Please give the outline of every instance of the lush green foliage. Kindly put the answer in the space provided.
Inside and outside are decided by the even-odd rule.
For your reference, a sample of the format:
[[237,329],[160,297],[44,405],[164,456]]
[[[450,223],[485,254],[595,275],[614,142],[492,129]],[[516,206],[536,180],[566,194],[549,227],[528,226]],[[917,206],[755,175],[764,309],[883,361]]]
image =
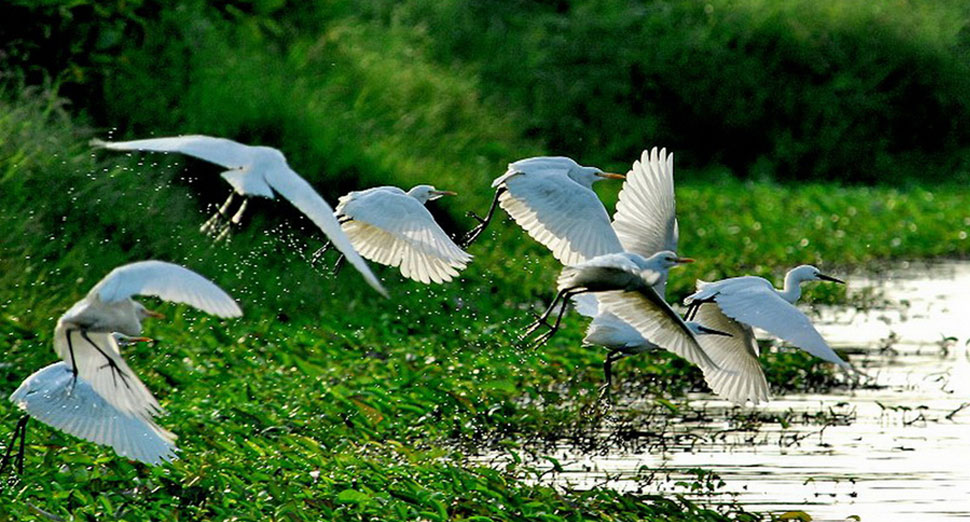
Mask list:
[[[970,10],[965,2],[839,2],[742,0],[621,2],[610,0],[535,2],[413,0],[409,2],[178,1],[139,0],[112,4],[59,0],[41,3],[16,1],[0,8],[5,19],[21,19],[0,29],[8,48],[2,61],[14,69],[27,63],[30,77],[56,76],[64,93],[104,124],[135,133],[211,132],[273,143],[293,143],[292,152],[334,173],[384,179],[384,170],[426,172],[414,155],[441,158],[444,164],[505,160],[541,150],[556,151],[606,166],[638,153],[646,143],[663,143],[683,153],[684,166],[725,166],[739,176],[874,182],[959,177],[965,181],[970,135],[970,40],[966,31]],[[349,138],[370,144],[358,153],[346,152]]]
[[[15,383],[54,359],[49,340],[55,318],[109,269],[128,260],[158,258],[183,263],[216,280],[242,302],[247,316],[223,324],[183,308],[165,306],[171,318],[148,326],[158,345],[133,348],[127,356],[170,413],[162,422],[178,431],[184,457],[173,466],[151,469],[119,459],[112,452],[35,424],[30,436],[26,477],[0,494],[12,520],[37,516],[33,506],[58,516],[158,518],[329,519],[387,518],[549,520],[716,519],[720,516],[678,501],[597,491],[569,494],[515,480],[530,469],[521,464],[500,472],[467,463],[465,454],[490,447],[513,451],[522,443],[562,440],[590,441],[601,419],[585,414],[601,381],[601,353],[580,346],[582,320],[570,315],[566,329],[541,352],[521,351],[512,340],[527,319],[525,308],[550,297],[556,263],[510,224],[497,222],[473,252],[478,257],[459,283],[429,288],[403,282],[391,269],[384,272],[394,301],[378,299],[350,269],[335,278],[308,265],[304,256],[322,243],[309,224],[277,202],[260,203],[246,227],[229,244],[215,247],[197,231],[207,200],[200,197],[216,174],[210,166],[166,156],[93,154],[85,144],[92,131],[76,127],[57,99],[30,92],[0,105],[0,227],[5,233],[0,252],[0,321],[4,382]],[[783,268],[795,262],[844,260],[836,269],[886,257],[967,253],[968,246],[951,225],[954,214],[966,223],[966,192],[786,186],[730,181],[707,183],[683,173],[678,191],[685,251],[702,253],[700,262],[674,275],[672,291],[681,296],[695,277],[715,277],[747,270],[779,276]],[[698,373],[673,357],[658,355],[633,358],[618,366],[628,394],[673,398],[702,387]],[[825,368],[798,354],[768,353],[764,359],[775,391],[825,382]],[[0,402],[0,435],[10,429],[18,413],[10,403]],[[813,288],[815,299],[838,300],[829,285]],[[482,165],[475,174],[484,178],[498,166]],[[460,199],[449,203],[455,213],[466,204]]]
[[[170,318],[146,326],[158,345],[131,347],[132,365],[171,413],[161,423],[179,433],[183,459],[153,470],[34,423],[25,478],[0,492],[0,520],[40,519],[39,510],[77,519],[405,520],[718,520],[723,517],[675,498],[557,490],[523,480],[535,475],[525,463],[497,471],[467,460],[477,450],[517,451],[555,441],[590,442],[603,418],[587,415],[602,378],[602,352],[580,346],[583,321],[571,314],[563,331],[543,351],[523,351],[512,342],[533,308],[549,298],[557,266],[547,253],[510,224],[497,221],[472,252],[476,259],[457,283],[431,288],[402,281],[393,269],[382,271],[395,298],[382,301],[348,268],[335,278],[305,259],[323,241],[312,225],[282,202],[256,201],[245,228],[226,245],[213,246],[196,228],[228,190],[211,165],[172,156],[92,153],[86,141],[117,125],[124,137],[204,132],[277,146],[329,201],[354,187],[431,182],[462,195],[431,207],[454,233],[472,225],[461,213],[488,205],[487,183],[512,159],[552,151],[575,155],[587,163],[623,172],[643,147],[662,143],[676,150],[683,253],[701,260],[673,274],[670,298],[681,298],[695,281],[752,272],[777,279],[791,265],[810,261],[838,273],[880,260],[970,254],[968,190],[935,173],[961,162],[966,115],[964,7],[960,3],[818,6],[812,2],[713,1],[711,13],[695,2],[516,2],[296,2],[16,1],[0,5],[2,62],[8,85],[0,100],[0,377],[11,386],[55,358],[49,343],[55,319],[113,266],[147,257],[175,261],[206,274],[240,300],[247,316],[223,323],[181,307],[163,306]],[[658,354],[628,359],[616,365],[625,395],[676,401],[702,386],[698,372],[674,357]],[[775,391],[832,386],[829,369],[796,352],[769,351],[763,358]],[[785,185],[763,179],[764,175],[882,180],[913,175],[935,180],[924,187]],[[815,284],[807,299],[838,303],[843,289]],[[0,436],[5,437],[19,412],[0,400]],[[598,188],[611,207],[619,186],[604,181]],[[23,84],[46,84],[65,99]],[[735,180],[750,170],[758,181]]]

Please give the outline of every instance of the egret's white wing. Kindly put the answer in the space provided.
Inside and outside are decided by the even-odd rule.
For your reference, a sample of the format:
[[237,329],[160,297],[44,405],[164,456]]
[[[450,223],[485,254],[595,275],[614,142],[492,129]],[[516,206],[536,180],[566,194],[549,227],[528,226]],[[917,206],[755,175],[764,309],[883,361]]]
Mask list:
[[91,289],[89,295],[96,295],[102,302],[109,303],[128,298],[135,295],[150,295],[169,301],[187,304],[206,312],[221,317],[236,317],[242,314],[240,308],[230,296],[212,282],[195,272],[175,264],[160,261],[150,260],[124,265],[114,269]]
[[167,137],[118,142],[110,142],[99,140],[92,140],[92,145],[113,150],[132,151],[130,150],[165,152],[175,152],[188,155],[231,169],[244,167],[252,161],[252,147],[228,139],[201,135],[184,135],[186,136]]
[[627,176],[620,193],[614,216],[613,227],[625,251],[648,257],[662,250],[676,251],[678,238],[673,177],[673,154],[668,155],[665,149],[654,148],[650,151],[644,151],[640,160],[636,161]]
[[119,455],[149,464],[157,465],[176,458],[175,435],[144,418],[127,415],[115,408],[93,389],[91,385],[81,377],[73,384],[73,373],[66,363],[58,362],[36,372],[26,379],[10,397],[11,401],[39,421],[72,435],[100,444],[112,447]]
[[285,165],[278,168],[269,169],[264,175],[267,183],[279,194],[285,198],[317,225],[331,242],[362,275],[367,283],[384,297],[388,297],[387,292],[358,253],[334,216],[332,208],[313,188],[307,181]]
[[565,265],[576,264],[603,254],[623,252],[623,248],[611,226],[608,214],[594,191],[573,181],[559,170],[542,170],[507,177],[504,184],[506,189],[499,198],[499,204],[528,234],[551,250],[554,256]]
[[740,322],[762,329],[821,359],[849,368],[850,366],[837,355],[827,344],[806,316],[794,306],[783,299],[770,285],[752,284],[743,286],[735,285],[728,291],[722,291],[713,297],[725,315]]
[[[98,395],[122,413],[147,420],[161,412],[161,407],[151,393],[122,358],[116,339],[110,333],[96,332],[83,333],[78,330],[58,327],[55,331],[54,344],[56,352],[71,369],[76,362],[79,379],[84,379]],[[117,369],[112,368],[106,357],[110,358]]]
[[591,318],[596,317],[599,313],[599,303],[595,294],[591,293],[577,294],[572,298],[576,311],[582,315]]
[[644,285],[637,291],[611,291],[598,293],[601,310],[610,312],[636,329],[645,339],[686,359],[705,371],[718,368],[717,364],[707,355],[689,328],[680,317],[651,286]]
[[458,247],[437,223],[424,205],[413,197],[401,191],[368,191],[347,199],[342,198],[337,212],[352,219],[342,224],[343,229],[362,256],[373,261],[390,266],[399,266],[404,276],[425,283],[433,282],[438,283],[449,281],[471,260],[471,256]]
[[696,337],[700,345],[713,361],[723,370],[712,369],[704,373],[706,381],[715,393],[737,404],[744,404],[747,400],[756,405],[760,402],[769,400],[769,387],[758,359],[758,347],[752,328],[724,315],[715,303],[705,303],[700,305],[694,321],[707,328],[728,334],[731,336],[713,335],[700,335]]

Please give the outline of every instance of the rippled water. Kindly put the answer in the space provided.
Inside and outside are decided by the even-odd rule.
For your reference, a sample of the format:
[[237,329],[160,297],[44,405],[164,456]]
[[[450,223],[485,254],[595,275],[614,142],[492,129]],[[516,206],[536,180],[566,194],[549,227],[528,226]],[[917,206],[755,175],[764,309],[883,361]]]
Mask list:
[[[850,293],[877,288],[886,302],[868,312],[846,307],[823,309],[815,324],[834,347],[850,350],[853,363],[867,373],[879,388],[816,394],[794,394],[777,397],[757,411],[786,417],[787,423],[763,422],[752,428],[729,414],[729,404],[707,395],[696,395],[691,404],[705,413],[690,419],[676,419],[666,427],[663,446],[653,443],[636,448],[614,449],[603,455],[584,455],[564,449],[555,455],[565,470],[546,479],[584,489],[596,485],[635,491],[681,492],[708,506],[735,501],[752,510],[805,511],[818,520],[842,520],[854,514],[865,520],[925,520],[970,518],[970,360],[966,346],[970,339],[970,262],[950,262],[941,264],[905,267],[877,276],[850,278]],[[711,480],[711,491],[703,495],[677,480],[684,477],[694,479],[691,468],[713,471],[724,481],[722,486]]]

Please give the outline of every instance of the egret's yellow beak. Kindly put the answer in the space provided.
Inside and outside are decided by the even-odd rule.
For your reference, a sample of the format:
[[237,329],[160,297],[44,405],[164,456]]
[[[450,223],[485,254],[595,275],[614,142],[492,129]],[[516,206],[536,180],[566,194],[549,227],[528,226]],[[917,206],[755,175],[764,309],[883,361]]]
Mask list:
[[679,264],[691,263],[695,262],[695,259],[686,257],[678,257],[675,261]]
[[596,175],[603,178],[614,179],[625,180],[626,176],[621,174],[611,173],[601,172],[603,173],[597,173]]
[[444,190],[432,190],[431,194],[443,196],[455,196],[459,195],[456,192]]
[[154,339],[146,337],[131,337],[124,340],[127,342],[154,342]]
[[151,310],[146,309],[145,313],[149,316],[158,319],[165,319],[166,317],[164,314]]

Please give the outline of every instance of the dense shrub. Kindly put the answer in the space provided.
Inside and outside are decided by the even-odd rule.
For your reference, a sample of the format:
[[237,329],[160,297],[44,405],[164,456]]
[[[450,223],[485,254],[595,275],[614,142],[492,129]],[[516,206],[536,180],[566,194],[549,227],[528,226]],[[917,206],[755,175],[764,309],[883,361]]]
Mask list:
[[[0,31],[4,44],[3,67],[37,83],[43,78],[56,78],[65,94],[103,126],[118,126],[127,133],[204,131],[275,143],[287,138],[311,162],[351,174],[397,170],[397,165],[418,162],[402,154],[385,152],[406,145],[411,158],[434,158],[448,172],[472,158],[497,164],[540,150],[573,155],[593,164],[624,164],[647,145],[662,144],[679,151],[679,164],[697,167],[722,165],[741,176],[876,182],[949,178],[966,170],[970,137],[969,6],[955,1],[926,5],[903,1],[873,3],[743,0],[626,2],[609,0],[537,2],[478,1],[336,2],[237,1],[206,3],[198,0],[101,3],[55,1],[35,3],[18,0],[0,7],[0,15],[9,22]],[[372,145],[367,156],[340,152],[349,139]]]

